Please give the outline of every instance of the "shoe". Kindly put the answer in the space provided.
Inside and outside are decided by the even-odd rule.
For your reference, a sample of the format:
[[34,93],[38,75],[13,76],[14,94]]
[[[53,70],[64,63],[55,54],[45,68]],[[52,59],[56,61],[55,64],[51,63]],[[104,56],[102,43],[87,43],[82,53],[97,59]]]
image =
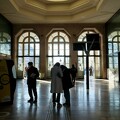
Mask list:
[[58,107],[60,107],[58,108],[62,107],[62,104],[58,103],[57,106]]
[[70,107],[70,104],[66,103],[63,103],[63,106],[68,107]]
[[30,103],[34,101],[31,99],[27,101],[29,102],[27,103]]
[[37,100],[34,100],[33,103],[37,103]]
[[54,103],[53,101],[53,107],[57,106],[56,105],[55,101]]

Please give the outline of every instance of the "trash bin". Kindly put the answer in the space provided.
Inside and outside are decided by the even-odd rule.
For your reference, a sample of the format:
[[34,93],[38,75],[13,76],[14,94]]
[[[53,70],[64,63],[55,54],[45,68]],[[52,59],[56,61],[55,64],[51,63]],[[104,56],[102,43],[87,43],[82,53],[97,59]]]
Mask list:
[[13,77],[17,74],[16,73],[15,68],[13,60],[0,60],[0,104],[7,103],[8,103],[12,104],[13,102],[15,89],[16,87],[16,78]]

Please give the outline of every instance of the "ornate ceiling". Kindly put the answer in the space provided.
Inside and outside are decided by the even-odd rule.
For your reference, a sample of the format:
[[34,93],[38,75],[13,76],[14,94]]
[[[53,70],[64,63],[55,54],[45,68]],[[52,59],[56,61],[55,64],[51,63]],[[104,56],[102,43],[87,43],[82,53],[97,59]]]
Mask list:
[[104,23],[106,22],[119,10],[120,6],[120,0],[114,0],[116,1],[110,0],[1,0],[0,3],[0,13],[8,19],[13,23],[37,23]]

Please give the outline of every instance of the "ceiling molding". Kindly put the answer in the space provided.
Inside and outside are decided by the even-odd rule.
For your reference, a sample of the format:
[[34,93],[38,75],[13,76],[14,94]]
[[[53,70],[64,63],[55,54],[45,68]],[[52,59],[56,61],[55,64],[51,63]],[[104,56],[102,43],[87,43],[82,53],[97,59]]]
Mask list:
[[63,2],[52,2],[45,0],[1,0],[0,3],[0,8],[1,14],[5,17],[11,22],[16,24],[19,23],[35,23],[33,24],[42,23],[104,23],[108,21],[118,10],[120,7],[120,0],[116,0],[115,2],[112,0],[70,0]]

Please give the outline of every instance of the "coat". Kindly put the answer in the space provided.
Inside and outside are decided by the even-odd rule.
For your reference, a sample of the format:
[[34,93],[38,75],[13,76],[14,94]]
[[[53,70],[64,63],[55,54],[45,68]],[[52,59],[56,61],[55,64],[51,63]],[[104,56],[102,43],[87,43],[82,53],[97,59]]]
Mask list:
[[62,93],[63,91],[62,80],[63,74],[61,68],[57,66],[53,66],[53,68],[51,70],[51,78],[52,76],[51,84],[51,88],[50,92],[53,93]]
[[62,65],[61,64],[61,68],[63,72],[62,83],[63,81],[63,88],[64,90],[72,88],[74,85],[71,78],[71,74],[70,71],[66,66]]
[[[38,68],[36,68],[33,66],[31,66],[27,71],[27,84],[31,86],[36,85],[36,80],[38,76],[39,78],[39,73],[37,69]],[[34,77],[32,77],[32,74],[34,74]]]

